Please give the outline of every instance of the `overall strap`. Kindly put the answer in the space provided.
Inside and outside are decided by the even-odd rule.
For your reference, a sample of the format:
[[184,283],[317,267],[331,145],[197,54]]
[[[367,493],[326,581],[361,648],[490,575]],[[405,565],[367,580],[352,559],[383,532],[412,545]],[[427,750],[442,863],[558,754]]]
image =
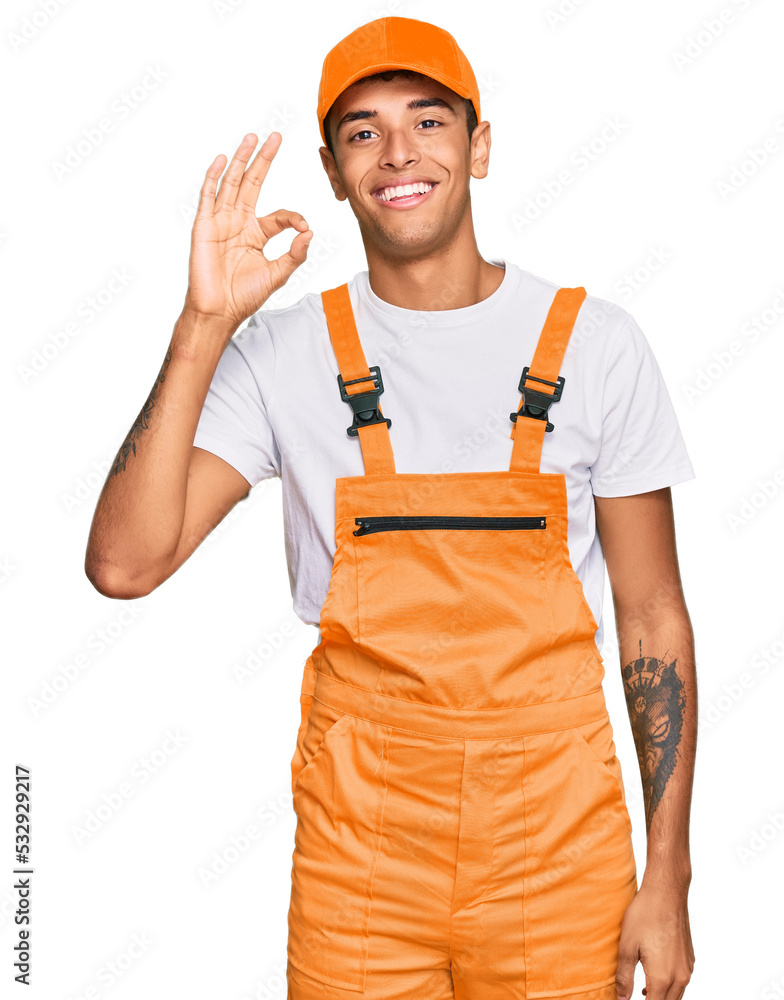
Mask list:
[[384,391],[379,366],[369,368],[359,338],[349,294],[348,285],[344,284],[322,292],[321,296],[332,344],[339,368],[338,385],[342,400],[349,404],[353,413],[353,422],[347,429],[348,436],[359,438],[366,475],[395,473],[395,463],[388,429],[392,420],[383,417],[378,397]]
[[556,292],[541,332],[531,365],[524,367],[519,386],[521,394],[520,407],[510,415],[513,425],[510,436],[514,441],[509,471],[539,472],[544,434],[553,430],[553,425],[548,419],[549,405],[560,400],[565,380],[558,374],[578,312],[587,294],[584,287],[559,288]]

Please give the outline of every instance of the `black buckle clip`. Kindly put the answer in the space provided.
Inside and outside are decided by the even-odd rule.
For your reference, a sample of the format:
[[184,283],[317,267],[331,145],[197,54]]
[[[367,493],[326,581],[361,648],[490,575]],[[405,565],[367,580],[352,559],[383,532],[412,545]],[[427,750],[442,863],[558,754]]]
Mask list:
[[[546,432],[552,431],[554,426],[548,419],[548,409],[551,404],[560,400],[565,381],[564,377],[559,375],[556,382],[529,375],[529,366],[525,366],[523,370],[518,389],[523,395],[523,404],[520,410],[510,414],[510,418],[514,423],[520,415],[526,416],[546,421]],[[554,392],[550,394],[545,392],[524,387],[526,380],[534,380],[554,387]]]
[[[342,400],[350,404],[354,414],[352,425],[346,429],[349,436],[357,436],[359,427],[385,422],[387,427],[391,426],[391,419],[383,417],[379,410],[379,396],[384,390],[382,379],[379,366],[369,366],[371,375],[345,381],[339,373],[337,377]],[[344,387],[356,383],[369,381],[372,376],[375,388],[349,395]]]

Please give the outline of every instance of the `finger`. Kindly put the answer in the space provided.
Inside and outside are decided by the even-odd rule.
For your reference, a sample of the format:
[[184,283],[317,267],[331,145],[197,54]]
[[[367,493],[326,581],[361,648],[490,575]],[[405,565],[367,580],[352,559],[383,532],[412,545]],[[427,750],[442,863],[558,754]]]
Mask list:
[[257,217],[257,221],[261,229],[266,241],[288,228],[296,228],[303,232],[308,231],[308,226],[303,216],[299,213],[288,210],[281,209],[262,217]]
[[673,981],[669,979],[654,979],[653,982],[648,982],[648,1000],[667,1000],[670,994],[670,987]]
[[654,979],[650,976],[646,976],[646,987],[644,991],[648,1000],[668,1000],[669,994],[669,989],[671,985],[671,980],[662,978]]
[[253,161],[244,174],[240,181],[237,199],[237,204],[247,211],[254,212],[261,187],[282,140],[281,134],[273,131],[261,146]]
[[634,984],[634,973],[638,958],[636,954],[623,952],[625,951],[620,950],[616,971],[616,979],[615,983],[617,996],[618,1000],[627,1000],[632,997]]
[[234,208],[239,186],[245,167],[256,144],[257,138],[255,134],[249,132],[243,139],[236,151],[221,184],[215,203],[216,209],[229,211]]
[[225,154],[218,154],[207,171],[202,185],[196,218],[202,218],[213,214],[214,209],[214,200],[218,179],[225,165],[219,162]]
[[669,988],[666,994],[665,1000],[682,1000],[689,981],[684,982],[683,979],[679,979],[676,975],[673,979]]
[[273,270],[277,289],[282,286],[296,269],[306,260],[308,247],[313,234],[308,229],[306,232],[297,234],[292,243],[290,249],[275,260],[270,261],[270,266]]

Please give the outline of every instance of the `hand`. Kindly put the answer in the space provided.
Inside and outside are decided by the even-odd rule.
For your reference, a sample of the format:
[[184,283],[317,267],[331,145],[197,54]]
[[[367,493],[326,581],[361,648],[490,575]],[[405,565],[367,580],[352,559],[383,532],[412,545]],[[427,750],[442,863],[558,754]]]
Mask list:
[[[238,148],[215,196],[218,179],[224,167],[224,154],[219,154],[207,171],[200,195],[200,201],[192,232],[188,287],[184,310],[192,315],[220,320],[235,329],[264,303],[306,259],[307,247],[312,235],[302,215],[296,212],[280,209],[260,218],[255,216],[255,208],[263,181],[282,140],[281,134],[273,131],[260,148],[251,165],[244,169],[258,140],[254,133],[247,134]],[[288,228],[300,229],[288,250],[275,260],[268,260],[262,251],[268,240]]]
[[642,885],[624,914],[619,945],[619,958],[616,976],[617,998],[632,998],[634,971],[638,960],[642,962],[647,984],[642,991],[648,1000],[681,1000],[693,970],[694,958],[685,893]]

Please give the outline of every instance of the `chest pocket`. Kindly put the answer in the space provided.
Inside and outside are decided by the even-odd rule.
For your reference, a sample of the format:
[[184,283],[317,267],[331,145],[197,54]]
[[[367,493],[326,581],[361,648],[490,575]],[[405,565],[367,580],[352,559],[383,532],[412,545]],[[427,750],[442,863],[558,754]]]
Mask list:
[[[394,677],[405,676],[407,695],[435,704],[454,704],[461,683],[472,683],[472,702],[477,703],[476,668],[490,656],[499,658],[541,655],[551,642],[554,627],[545,578],[547,518],[541,515],[499,516],[386,515],[355,518],[355,552],[357,572],[357,630],[361,645],[394,667]],[[378,690],[385,694],[399,695],[390,671],[380,677]],[[504,697],[500,691],[486,691],[488,698]]]

